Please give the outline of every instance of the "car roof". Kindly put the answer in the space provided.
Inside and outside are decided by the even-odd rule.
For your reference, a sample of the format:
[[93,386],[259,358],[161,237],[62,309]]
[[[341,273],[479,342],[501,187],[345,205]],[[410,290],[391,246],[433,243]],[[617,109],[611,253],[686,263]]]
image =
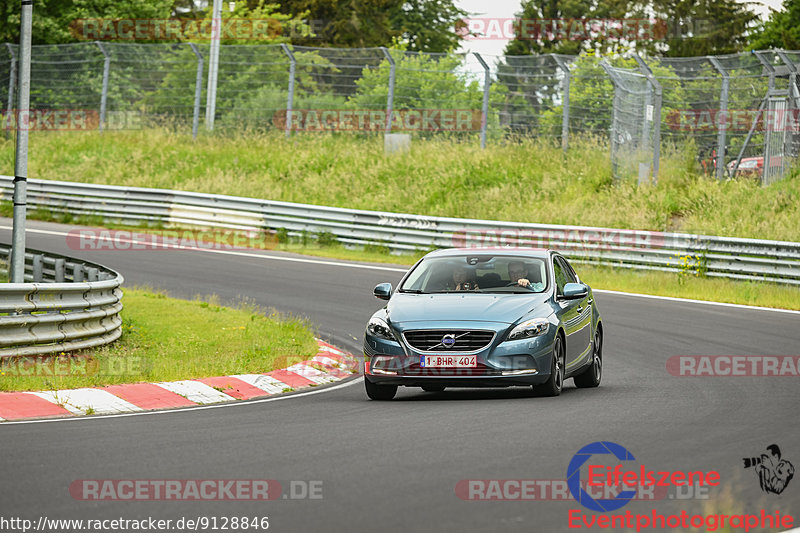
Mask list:
[[436,250],[426,255],[425,257],[447,257],[469,255],[482,255],[489,254],[501,256],[524,256],[532,258],[546,259],[551,253],[555,253],[554,250],[538,248],[510,247],[483,247],[479,248],[451,248]]

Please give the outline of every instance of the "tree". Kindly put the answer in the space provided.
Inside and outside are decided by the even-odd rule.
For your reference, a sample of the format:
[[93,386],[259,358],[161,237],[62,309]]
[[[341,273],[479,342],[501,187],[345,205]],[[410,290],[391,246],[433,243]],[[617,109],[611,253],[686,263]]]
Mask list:
[[[748,4],[732,0],[524,0],[519,16],[521,20],[519,34],[506,48],[506,55],[518,55],[556,53],[575,55],[582,51],[599,50],[604,54],[634,50],[641,52],[658,53],[672,57],[686,57],[741,52],[747,44],[747,35],[757,17]],[[640,26],[635,38],[624,37],[629,31],[624,29],[606,28],[584,34],[580,32],[581,21],[587,22],[593,19],[624,19],[634,25],[647,20],[647,26]],[[533,32],[525,30],[525,21],[538,21],[551,31]],[[567,33],[558,35],[557,24]],[[799,31],[796,23],[793,29]]]
[[392,29],[389,20],[390,14],[397,4],[399,0],[282,0],[278,11],[285,14],[298,15],[307,11],[310,25],[315,37],[297,37],[292,40],[294,44],[309,46],[325,46],[358,48],[390,45],[393,39],[400,36],[400,32]]
[[[652,8],[657,19],[668,21],[666,37],[657,48],[667,57],[690,57],[732,53],[743,51],[747,44],[747,36],[753,23],[759,18],[751,9],[747,3],[741,3],[735,0],[653,0]],[[688,34],[676,30],[679,28],[689,29]]]
[[390,16],[390,22],[392,29],[400,32],[401,40],[406,46],[408,50],[430,52],[449,52],[454,50],[458,47],[466,26],[464,19],[469,13],[455,6],[453,0],[406,0],[395,7]]
[[[145,2],[138,0],[37,0],[33,7],[32,44],[54,44],[72,42],[79,40],[71,31],[71,23],[78,19],[89,19],[93,18],[114,19],[128,18],[137,19],[165,19],[171,17],[174,0],[149,0]],[[0,42],[19,43],[20,11],[19,3],[3,1],[0,5]]]
[[762,50],[772,48],[781,48],[791,50],[800,49],[800,2],[793,0],[784,0],[783,7],[781,11],[772,11],[768,20],[759,25],[752,38],[749,48],[756,50]]
[[294,38],[292,43],[309,46],[364,47],[390,46],[396,41],[401,42],[409,51],[446,52],[456,48],[462,36],[459,30],[464,26],[463,19],[469,13],[455,6],[455,0],[282,0],[279,9],[282,13],[298,16],[304,12],[308,12],[309,24],[316,35],[310,38]]
[[[569,32],[574,22],[590,19],[600,19],[625,18],[631,11],[631,2],[624,0],[599,1],[595,0],[523,0],[521,12],[517,14],[518,21],[517,36],[506,46],[505,55],[522,55],[555,53],[576,55],[582,50],[595,49],[610,41],[604,32],[600,32],[596,35],[584,35],[578,32]],[[558,34],[559,28],[567,28],[568,37]]]

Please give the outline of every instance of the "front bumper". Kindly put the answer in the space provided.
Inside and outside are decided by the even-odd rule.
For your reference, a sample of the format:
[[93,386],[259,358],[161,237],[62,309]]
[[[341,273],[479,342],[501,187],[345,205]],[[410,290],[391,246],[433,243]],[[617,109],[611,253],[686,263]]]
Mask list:
[[[365,378],[373,383],[380,384],[417,387],[425,385],[441,385],[449,387],[498,387],[538,385],[544,383],[550,376],[553,334],[546,334],[539,337],[507,342],[495,342],[476,354],[477,368],[425,368],[420,366],[421,356],[429,354],[414,350],[407,344],[366,335],[364,344],[365,366]],[[439,354],[454,355],[447,352],[435,352]]]

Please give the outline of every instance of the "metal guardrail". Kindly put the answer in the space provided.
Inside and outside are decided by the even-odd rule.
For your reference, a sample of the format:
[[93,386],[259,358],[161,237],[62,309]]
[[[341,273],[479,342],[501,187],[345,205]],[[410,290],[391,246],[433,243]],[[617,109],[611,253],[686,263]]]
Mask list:
[[[101,265],[64,256],[28,249],[26,253],[26,283],[0,283],[0,357],[33,355],[85,349],[111,343],[120,337],[122,321],[120,317],[123,277],[118,273]],[[0,262],[7,264],[11,247],[0,243]]]
[[[760,280],[800,285],[800,243],[660,232],[451,218],[338,208],[190,192],[87,184],[45,180],[28,180],[28,203],[31,208],[76,215],[98,215],[107,220],[134,225],[149,223],[171,226],[228,229],[261,232],[284,229],[293,234],[329,232],[344,244],[381,244],[398,251],[419,250],[443,247],[529,246],[557,248],[574,261],[635,269],[668,271],[744,280]],[[12,177],[0,176],[0,199],[11,199]]]

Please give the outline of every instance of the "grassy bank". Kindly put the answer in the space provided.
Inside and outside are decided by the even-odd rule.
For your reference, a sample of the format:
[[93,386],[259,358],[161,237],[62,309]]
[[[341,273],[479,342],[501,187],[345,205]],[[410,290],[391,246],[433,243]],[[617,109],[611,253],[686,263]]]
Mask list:
[[[267,314],[252,306],[242,305],[236,308],[220,306],[214,299],[189,301],[170,298],[164,294],[145,289],[124,289],[123,332],[120,340],[109,346],[48,359],[37,359],[38,365],[23,367],[21,360],[3,359],[0,363],[0,390],[47,390],[96,386],[121,383],[165,381],[243,373],[260,373],[287,366],[287,362],[297,356],[307,359],[317,353],[317,344],[308,323],[300,319],[275,313]],[[23,375],[26,370],[39,375]]]
[[[800,241],[800,178],[796,175],[766,188],[746,178],[720,182],[697,174],[697,165],[691,152],[663,147],[659,185],[638,187],[634,182],[616,182],[612,179],[607,145],[589,140],[575,141],[565,157],[559,147],[531,140],[490,146],[487,150],[446,140],[414,141],[411,153],[387,157],[383,154],[382,137],[360,137],[345,135],[298,135],[287,141],[281,134],[206,135],[193,142],[190,136],[162,130],[96,133],[82,132],[31,132],[29,177],[175,189],[336,206],[422,214],[544,223],[573,224],[661,231],[681,231],[731,236]],[[0,173],[13,173],[13,141],[0,140]]]

